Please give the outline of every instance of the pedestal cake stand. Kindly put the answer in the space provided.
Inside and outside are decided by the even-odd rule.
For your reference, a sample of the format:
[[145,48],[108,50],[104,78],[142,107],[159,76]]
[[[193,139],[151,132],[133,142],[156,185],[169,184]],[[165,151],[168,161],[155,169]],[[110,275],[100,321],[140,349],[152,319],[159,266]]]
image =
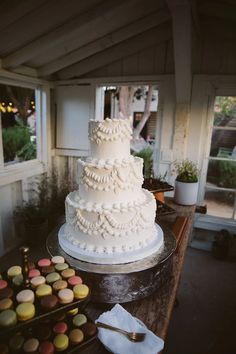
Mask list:
[[58,242],[58,229],[49,234],[46,245],[48,252],[52,256],[61,254],[71,266],[79,270],[85,282],[90,286],[92,297],[90,301],[102,303],[124,303],[144,298],[150,295],[156,290],[161,287],[170,275],[172,267],[172,255],[176,247],[175,235],[165,226],[161,225],[164,236],[164,244],[161,251],[158,251],[147,257],[140,260],[124,264],[98,264],[90,263],[73,258],[63,251]]

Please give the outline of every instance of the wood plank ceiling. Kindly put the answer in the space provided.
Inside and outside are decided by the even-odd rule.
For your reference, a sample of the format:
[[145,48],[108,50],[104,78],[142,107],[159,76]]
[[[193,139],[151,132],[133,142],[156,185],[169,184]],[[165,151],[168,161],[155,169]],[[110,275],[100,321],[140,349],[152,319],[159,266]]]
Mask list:
[[[65,79],[73,77],[74,68],[79,73],[79,77],[112,62],[153,46],[157,43],[170,39],[172,35],[171,11],[165,0],[89,0],[85,1],[73,0],[68,1],[62,0],[0,0],[1,12],[0,31],[1,35],[0,48],[0,55],[2,68],[11,71],[27,70],[37,76],[49,79]],[[190,2],[193,20],[196,30],[201,36],[204,31],[218,31],[221,36],[223,32],[228,36],[235,38],[235,33],[232,29],[236,19],[236,4],[234,0],[215,1],[211,0],[172,0],[177,3]],[[222,28],[221,33],[218,28]]]

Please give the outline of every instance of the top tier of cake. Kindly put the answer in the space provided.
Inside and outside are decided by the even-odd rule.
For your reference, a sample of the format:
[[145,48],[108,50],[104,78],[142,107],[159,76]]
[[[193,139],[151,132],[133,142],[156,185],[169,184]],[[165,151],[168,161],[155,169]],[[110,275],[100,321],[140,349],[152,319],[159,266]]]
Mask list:
[[89,134],[91,155],[93,158],[100,159],[120,159],[126,158],[130,156],[130,141],[132,137],[132,130],[130,125],[130,121],[126,119],[111,119],[107,118],[103,121],[90,121],[89,126]]

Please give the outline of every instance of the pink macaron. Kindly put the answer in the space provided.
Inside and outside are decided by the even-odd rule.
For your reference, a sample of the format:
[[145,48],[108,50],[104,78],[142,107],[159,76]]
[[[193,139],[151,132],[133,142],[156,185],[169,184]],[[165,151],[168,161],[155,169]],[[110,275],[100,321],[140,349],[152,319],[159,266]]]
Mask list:
[[38,266],[40,267],[43,267],[50,266],[51,262],[50,259],[44,258],[42,260],[41,258],[38,262]]
[[53,332],[56,334],[64,334],[68,329],[68,327],[66,323],[64,322],[59,322],[55,324],[53,328]]
[[31,278],[38,276],[42,275],[41,274],[39,270],[37,269],[31,269],[28,274],[28,277]]
[[67,280],[68,284],[72,286],[79,285],[77,284],[82,284],[82,279],[78,276],[73,276],[68,279]]
[[3,289],[7,287],[8,285],[7,281],[3,280],[0,280],[0,289]]

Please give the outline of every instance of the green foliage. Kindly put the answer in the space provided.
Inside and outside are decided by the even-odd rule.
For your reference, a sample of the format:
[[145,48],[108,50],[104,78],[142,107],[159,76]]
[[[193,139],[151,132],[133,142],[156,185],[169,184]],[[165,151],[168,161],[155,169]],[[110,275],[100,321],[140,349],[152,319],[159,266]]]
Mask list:
[[198,165],[194,162],[189,160],[190,159],[186,159],[179,162],[178,161],[174,163],[174,165],[176,169],[177,175],[176,180],[182,182],[191,183],[198,182],[198,178],[199,172],[197,166]]
[[224,126],[228,124],[228,122],[232,120],[236,115],[236,98],[231,96],[217,96],[215,100],[214,124],[214,125],[219,126]]
[[23,223],[27,222],[33,224],[35,224],[42,220],[48,219],[49,223],[49,229],[54,227],[58,217],[64,214],[65,199],[68,193],[72,190],[74,186],[70,183],[69,178],[63,178],[59,179],[58,173],[54,172],[49,176],[46,173],[36,178],[34,182],[31,184],[31,188],[28,190],[30,197],[30,202],[23,202],[22,206],[17,207],[14,212],[14,217],[15,221],[22,221]]
[[236,161],[216,160],[211,160],[209,161],[208,170],[208,181],[220,187],[227,188],[236,188]]
[[149,147],[148,147],[141,150],[137,153],[134,153],[134,155],[143,159],[144,163],[144,168],[143,175],[144,173],[144,178],[149,178],[153,177],[153,150]]
[[30,141],[24,145],[21,150],[17,152],[17,155],[21,161],[26,161],[31,160],[36,158],[37,148],[36,146],[36,142],[34,142]]
[[16,125],[16,126],[5,128],[2,131],[3,144],[4,162],[6,162],[13,161],[17,155],[18,152],[22,150],[24,146],[30,142],[30,138],[31,134],[29,128],[23,125],[19,124]]

